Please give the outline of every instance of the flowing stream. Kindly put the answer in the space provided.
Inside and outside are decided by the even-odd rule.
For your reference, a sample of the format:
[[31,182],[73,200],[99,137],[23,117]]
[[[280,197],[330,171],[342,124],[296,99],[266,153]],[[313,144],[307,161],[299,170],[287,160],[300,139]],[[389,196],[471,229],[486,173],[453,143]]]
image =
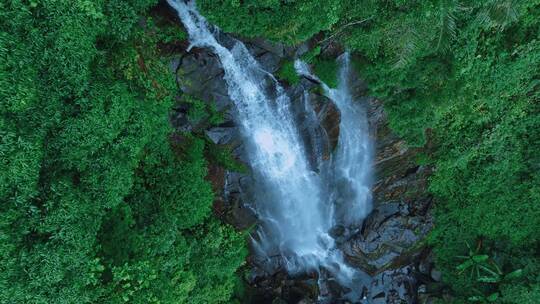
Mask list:
[[[194,2],[185,2],[181,0],[168,0],[169,4],[176,10],[190,37],[191,47],[210,48],[218,57],[223,67],[229,95],[235,106],[235,119],[243,134],[245,150],[252,169],[256,192],[254,205],[259,221],[259,226],[253,237],[253,247],[260,258],[265,259],[278,256],[290,274],[312,271],[328,273],[339,280],[341,285],[351,289],[350,297],[359,297],[360,291],[358,281],[365,275],[347,265],[329,232],[336,225],[351,226],[358,225],[370,210],[370,181],[371,153],[365,113],[352,99],[348,84],[349,64],[348,56],[343,56],[339,88],[331,89],[322,83],[327,95],[335,102],[341,113],[339,142],[332,158],[324,168],[327,172],[316,172],[311,165],[292,112],[290,99],[274,77],[263,69],[239,40],[221,44],[218,38],[219,30],[208,24],[196,9]],[[299,63],[299,72],[311,77],[306,66]],[[306,114],[314,115],[313,110],[306,101]]]

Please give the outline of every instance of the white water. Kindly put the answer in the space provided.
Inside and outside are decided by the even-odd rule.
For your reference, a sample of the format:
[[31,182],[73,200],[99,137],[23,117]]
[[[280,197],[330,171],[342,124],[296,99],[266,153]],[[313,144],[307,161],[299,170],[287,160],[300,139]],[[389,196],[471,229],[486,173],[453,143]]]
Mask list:
[[[327,174],[335,178],[330,184],[338,191],[325,191],[329,188],[311,168],[291,110],[289,97],[270,74],[263,70],[241,42],[236,40],[233,47],[227,48],[220,44],[214,34],[214,30],[197,11],[193,2],[185,3],[181,0],[168,0],[169,4],[176,10],[189,34],[191,46],[210,48],[219,58],[224,69],[229,95],[235,104],[236,120],[241,127],[257,190],[255,205],[260,224],[253,241],[255,250],[262,259],[279,256],[289,272],[294,273],[326,269],[344,285],[353,289],[353,279],[358,273],[344,263],[341,252],[335,247],[335,241],[327,232],[336,224],[356,225],[369,211],[369,188],[367,183],[369,174],[369,150],[365,117],[353,104],[344,80],[337,91],[328,89],[328,94],[336,103],[342,112],[341,132],[335,157],[332,162],[333,173]],[[346,80],[345,70],[342,78]]]
[[333,90],[309,71],[309,67],[301,61],[297,60],[295,66],[297,73],[320,82],[324,89],[326,94],[337,106],[341,114],[339,139],[337,148],[332,159],[333,183],[334,190],[331,195],[331,199],[335,202],[336,214],[336,221],[343,225],[355,225],[367,216],[371,210],[371,203],[372,199],[370,187],[371,185],[373,148],[369,135],[367,116],[364,108],[354,100],[349,81],[351,75],[349,54],[345,53],[338,59],[341,64],[338,80],[338,87]]

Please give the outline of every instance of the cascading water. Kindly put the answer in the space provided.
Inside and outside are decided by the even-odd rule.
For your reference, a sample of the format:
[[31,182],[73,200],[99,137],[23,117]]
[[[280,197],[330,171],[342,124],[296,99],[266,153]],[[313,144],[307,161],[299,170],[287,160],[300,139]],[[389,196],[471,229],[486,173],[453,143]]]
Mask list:
[[367,216],[371,210],[371,186],[372,164],[372,147],[368,129],[367,115],[361,105],[355,102],[351,93],[350,76],[350,55],[346,52],[338,59],[341,64],[338,81],[338,88],[332,89],[314,75],[310,73],[308,65],[298,59],[295,63],[296,73],[320,82],[326,94],[336,105],[341,113],[340,130],[337,148],[332,159],[333,187],[331,199],[335,204],[336,212],[335,216],[337,222],[343,225],[355,225]]
[[[253,241],[256,254],[264,258],[279,255],[290,273],[326,270],[338,279],[341,284],[354,290],[353,281],[361,274],[347,265],[329,233],[330,229],[337,224],[356,224],[368,213],[369,195],[368,179],[369,173],[369,152],[365,116],[353,106],[345,80],[347,71],[343,71],[342,82],[338,90],[327,90],[328,94],[342,111],[342,129],[336,154],[329,168],[334,168],[327,176],[333,177],[330,185],[339,191],[328,191],[327,182],[311,166],[291,109],[290,100],[273,76],[264,70],[252,56],[241,42],[235,40],[232,47],[224,47],[216,38],[214,30],[197,11],[194,3],[181,0],[168,0],[169,4],[177,11],[190,37],[191,46],[210,48],[218,57],[223,67],[229,95],[235,104],[235,119],[241,128],[245,142],[245,151],[248,156],[256,187],[255,208],[260,224]],[[306,112],[314,111],[306,105]]]
[[353,100],[348,81],[350,73],[350,60],[347,52],[341,59],[342,63],[338,89],[330,89],[324,84],[330,98],[334,101],[341,113],[341,126],[337,150],[333,160],[336,188],[335,194],[336,204],[336,216],[346,225],[352,225],[364,219],[371,210],[371,191],[370,186],[371,182],[372,152],[371,142],[369,136],[367,116],[363,108]]

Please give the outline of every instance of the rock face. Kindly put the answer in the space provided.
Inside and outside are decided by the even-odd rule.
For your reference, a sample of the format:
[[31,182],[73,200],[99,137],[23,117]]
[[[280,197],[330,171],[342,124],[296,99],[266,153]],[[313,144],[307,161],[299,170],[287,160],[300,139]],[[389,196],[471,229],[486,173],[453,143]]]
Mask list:
[[390,130],[387,119],[380,101],[372,98],[364,98],[363,102],[367,105],[370,128],[376,144],[375,161],[375,182],[373,187],[374,207],[372,213],[365,219],[361,230],[341,245],[347,261],[370,274],[373,278],[369,294],[372,303],[418,303],[417,287],[418,281],[418,265],[425,254],[423,241],[433,225],[430,210],[432,199],[427,192],[427,179],[431,172],[431,168],[417,165],[415,159],[423,150],[419,148],[409,148],[406,143]]
[[[178,86],[182,94],[188,94],[215,105],[218,111],[224,112],[225,121],[220,125],[204,130],[205,135],[215,144],[227,146],[232,149],[234,155],[240,162],[248,163],[248,156],[243,153],[242,140],[242,134],[233,120],[234,112],[234,102],[229,98],[223,70],[217,57],[210,50],[194,48],[188,52],[184,50],[171,61],[171,70],[175,73]],[[316,169],[319,159],[328,159],[337,142],[339,134],[339,123],[340,115],[338,110],[328,98],[315,92],[318,84],[304,79],[296,85],[291,87],[285,87],[287,94],[293,102],[293,110],[301,126],[300,133],[311,159],[312,166]],[[244,229],[253,225],[256,219],[252,210],[243,204],[248,196],[250,175],[211,167],[209,179],[213,182],[215,190],[222,189],[222,191],[215,191],[218,196],[215,207],[216,212],[229,223],[240,229]],[[246,46],[266,71],[276,72],[285,56],[293,56],[294,49],[275,44],[259,39],[255,39],[244,42]],[[187,110],[180,105],[176,108],[172,118],[172,123],[178,130],[185,131],[195,130],[196,126],[190,125],[186,117]],[[308,103],[314,110],[313,116],[304,116],[304,110]],[[225,44],[232,44],[230,37],[222,34],[220,38]],[[215,184],[221,181],[221,186]]]
[[[355,91],[359,99],[368,109],[369,122],[376,145],[375,180],[373,188],[374,206],[373,211],[364,221],[361,229],[345,238],[338,238],[343,235],[338,226],[332,232],[349,263],[372,276],[372,282],[365,294],[370,303],[419,303],[418,286],[432,281],[433,268],[422,242],[433,225],[430,213],[431,197],[426,194],[427,179],[431,172],[430,167],[418,166],[415,160],[421,149],[411,148],[390,130],[381,102],[375,99],[364,97],[365,86],[360,80],[354,80]],[[228,95],[224,74],[217,57],[207,50],[194,48],[188,52],[184,50],[170,63],[181,92],[215,104],[218,110],[225,112],[225,123],[202,131],[215,144],[228,146],[239,161],[248,163],[248,156],[243,153],[241,133],[233,121],[234,107]],[[276,258],[274,270],[269,272],[259,265],[255,258],[250,256],[246,273],[247,292],[246,303],[317,303],[319,295],[329,295],[333,297],[332,303],[347,303],[339,298],[345,292],[331,279],[321,282],[316,273],[293,277],[287,274]],[[340,113],[330,100],[318,92],[316,83],[303,78],[300,84],[285,88],[293,103],[293,110],[297,115],[301,134],[315,170],[320,162],[329,159],[339,136]],[[249,195],[250,174],[233,172],[212,164],[209,169],[209,179],[212,183],[217,196],[214,206],[215,213],[225,221],[240,229],[245,229],[255,224],[257,220],[255,213],[245,203]],[[250,51],[267,71],[275,73],[286,56],[292,56],[296,50],[257,39],[244,41]],[[186,110],[179,106],[173,115],[172,121],[177,129],[188,131],[193,129],[185,117]],[[313,116],[302,114],[308,103],[313,109]],[[419,290],[425,290],[425,284]]]

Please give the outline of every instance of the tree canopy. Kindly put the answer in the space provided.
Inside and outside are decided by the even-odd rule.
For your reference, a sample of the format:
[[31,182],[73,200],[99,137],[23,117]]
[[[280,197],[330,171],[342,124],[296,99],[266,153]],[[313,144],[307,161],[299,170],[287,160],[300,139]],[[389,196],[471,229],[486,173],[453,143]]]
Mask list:
[[[235,272],[245,257],[244,236],[211,217],[212,191],[206,176],[205,141],[190,134],[178,134],[171,128],[168,117],[177,90],[166,60],[159,54],[157,46],[165,31],[158,28],[148,9],[157,4],[154,0],[122,1],[29,1],[9,0],[0,4],[0,168],[0,303],[183,303],[212,303],[229,302],[236,280]],[[176,27],[176,35],[181,38],[181,29]]]

